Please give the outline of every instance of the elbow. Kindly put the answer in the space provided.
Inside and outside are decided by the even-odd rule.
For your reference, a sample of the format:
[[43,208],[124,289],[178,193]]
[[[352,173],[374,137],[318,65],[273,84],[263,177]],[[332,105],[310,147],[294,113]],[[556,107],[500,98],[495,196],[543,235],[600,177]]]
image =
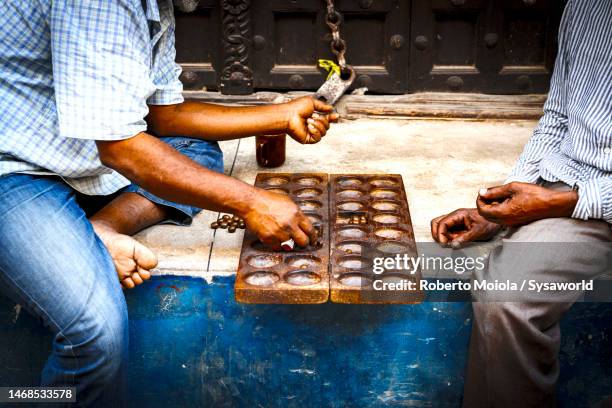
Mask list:
[[125,152],[121,145],[121,141],[115,142],[96,142],[98,149],[100,162],[105,166],[110,168],[121,172],[121,170],[130,166],[127,162],[127,158],[129,155],[124,153]]
[[146,118],[148,129],[149,132],[159,137],[175,136],[174,127],[174,122],[177,112],[177,105],[170,105],[164,106],[161,105],[157,106],[149,106],[149,113]]
[[164,137],[173,136],[171,129],[172,129],[172,125],[166,121],[158,120],[149,120],[148,123],[148,127],[147,129],[149,133],[159,137]]

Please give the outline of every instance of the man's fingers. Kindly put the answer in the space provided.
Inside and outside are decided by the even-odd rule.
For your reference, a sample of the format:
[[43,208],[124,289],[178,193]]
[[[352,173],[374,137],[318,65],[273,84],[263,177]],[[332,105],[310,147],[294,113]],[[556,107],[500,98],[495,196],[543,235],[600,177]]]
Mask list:
[[479,197],[487,201],[499,201],[497,202],[503,201],[508,198],[512,195],[513,191],[509,184],[493,187],[486,189],[485,188],[481,189],[479,193]]
[[315,112],[309,120],[311,119],[315,121],[320,122],[323,126],[325,130],[328,130],[330,126],[329,121],[329,115],[322,115],[316,112]]
[[309,138],[309,142],[308,143],[312,144],[317,143],[321,140],[322,136],[317,128],[313,125],[308,125]]
[[309,143],[309,136],[308,129],[304,128],[302,129],[296,129],[292,132],[294,132],[294,139],[300,143],[305,144]]
[[299,223],[299,226],[304,233],[309,237],[310,244],[313,244],[317,242],[318,238],[318,234],[317,230],[307,218],[303,218]]
[[340,115],[337,113],[332,113],[328,115],[328,119],[330,123],[336,123],[339,119]]
[[465,226],[465,224],[463,216],[459,214],[452,214],[447,217],[439,223],[438,232],[439,243],[443,244],[447,244],[448,242],[452,240],[451,235],[448,230],[451,228],[458,226]]
[[436,242],[440,242],[438,240],[438,234],[439,224],[441,220],[447,216],[448,215],[443,215],[433,219],[430,224],[432,237]]
[[465,231],[458,234],[452,239],[451,244],[451,245],[453,249],[457,249],[461,248],[466,244],[473,241],[476,234],[475,230],[469,229]]
[[490,221],[496,222],[505,218],[508,212],[506,203],[495,204],[491,204],[479,198],[476,203],[479,214],[486,219]]
[[329,105],[326,103],[318,99],[314,98],[313,97],[314,106],[314,110],[319,112],[326,113],[330,113],[334,110],[333,106]]
[[308,124],[314,126],[319,132],[322,138],[324,136],[327,130],[327,129],[323,123],[320,120],[316,120],[311,118],[309,119],[308,120]]
[[273,234],[268,236],[264,236],[260,237],[261,242],[268,246],[269,246],[275,250],[281,250],[281,243],[287,241],[291,238],[291,229],[287,227],[287,230],[280,230]]
[[299,226],[295,226],[292,231],[292,238],[297,246],[302,247],[307,247],[310,241],[308,235],[304,233],[300,227]]

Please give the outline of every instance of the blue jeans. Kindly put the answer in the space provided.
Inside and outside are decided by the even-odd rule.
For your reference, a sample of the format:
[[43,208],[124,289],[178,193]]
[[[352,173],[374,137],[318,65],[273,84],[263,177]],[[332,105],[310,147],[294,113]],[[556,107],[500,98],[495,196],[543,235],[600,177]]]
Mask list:
[[[112,407],[123,405],[126,387],[125,369],[128,355],[128,318],[126,304],[111,257],[95,233],[83,209],[77,201],[77,193],[58,177],[37,176],[22,174],[11,174],[0,177],[0,289],[40,319],[54,334],[52,352],[42,372],[41,386],[76,386],[79,405]],[[166,142],[184,154],[203,165],[217,171],[223,171],[223,158],[217,143],[183,138],[165,138]],[[137,192],[162,205],[168,205],[177,211],[176,223],[188,223],[198,209],[168,202],[151,195],[135,185],[124,190]]]

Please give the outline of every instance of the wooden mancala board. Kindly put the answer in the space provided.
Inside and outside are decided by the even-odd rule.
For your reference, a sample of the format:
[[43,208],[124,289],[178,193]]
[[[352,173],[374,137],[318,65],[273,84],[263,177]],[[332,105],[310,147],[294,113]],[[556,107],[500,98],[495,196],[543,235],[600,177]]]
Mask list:
[[407,280],[419,283],[420,271],[391,270],[375,276],[372,271],[374,257],[393,257],[401,255],[417,256],[415,240],[402,179],[400,175],[373,174],[354,174],[332,175],[313,173],[292,174],[286,173],[259,173],[254,185],[268,190],[288,194],[311,220],[319,232],[319,243],[306,248],[296,248],[292,251],[274,251],[262,244],[249,228],[245,233],[235,285],[236,300],[244,303],[279,304],[301,304],[324,303],[329,299],[337,303],[417,303],[423,301],[422,291],[374,291],[372,285],[374,281],[391,282]]

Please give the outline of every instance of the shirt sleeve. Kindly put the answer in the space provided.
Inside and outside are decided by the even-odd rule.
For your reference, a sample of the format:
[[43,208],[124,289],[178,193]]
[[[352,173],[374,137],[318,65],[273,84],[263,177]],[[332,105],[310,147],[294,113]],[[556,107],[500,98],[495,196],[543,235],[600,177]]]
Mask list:
[[176,56],[175,43],[175,21],[173,11],[170,4],[170,9],[165,8],[161,8],[162,18],[168,25],[164,31],[157,44],[154,54],[152,74],[153,80],[156,90],[146,102],[151,105],[169,105],[182,103],[184,99],[182,94],[183,90],[183,86],[179,78],[182,71],[181,67],[175,61]]
[[578,187],[578,201],[571,217],[584,220],[591,219],[602,219],[608,223],[612,223],[612,178],[607,177],[605,178],[597,178],[577,183]]
[[51,2],[50,27],[54,84],[60,137],[99,140],[120,140],[128,138],[146,130],[145,117],[149,111],[145,101],[156,89],[149,75],[150,61],[149,31],[140,0],[55,0]]
[[540,120],[534,132],[505,183],[516,181],[534,183],[539,180],[539,163],[545,155],[558,151],[561,143],[567,132],[567,123],[565,85],[567,66],[566,42],[569,35],[570,3],[568,3],[562,18],[559,31],[559,48],[551,81],[549,93],[544,106],[544,114]]

